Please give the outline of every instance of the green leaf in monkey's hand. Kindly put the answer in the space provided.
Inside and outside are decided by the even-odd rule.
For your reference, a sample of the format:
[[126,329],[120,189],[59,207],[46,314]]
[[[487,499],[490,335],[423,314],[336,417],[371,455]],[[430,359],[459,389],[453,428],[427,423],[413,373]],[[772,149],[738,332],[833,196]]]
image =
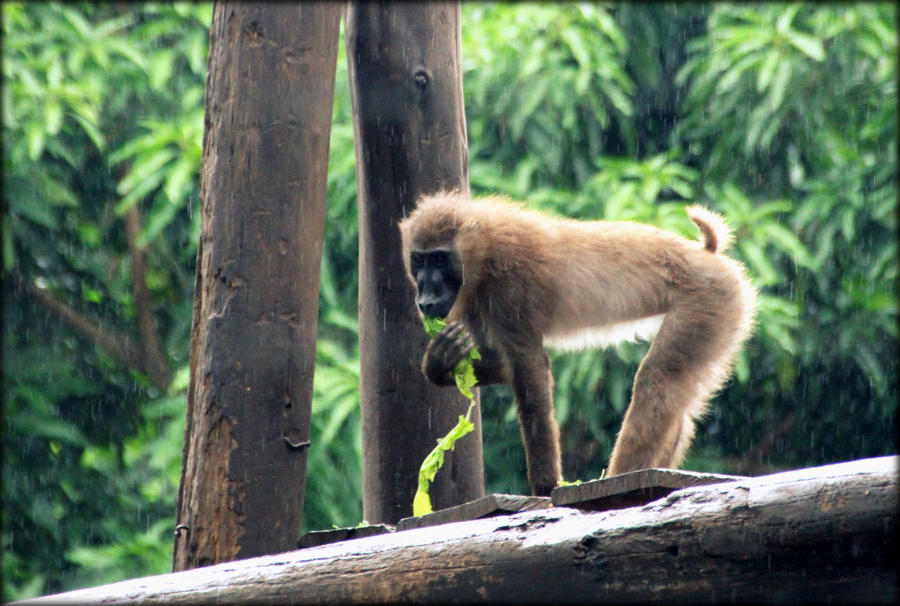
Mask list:
[[[437,446],[427,455],[420,468],[417,489],[413,503],[413,516],[419,516],[424,515],[432,511],[429,493],[429,486],[444,463],[444,452],[453,449],[455,442],[473,430],[475,425],[470,421],[470,416],[475,404],[474,394],[472,388],[478,383],[474,371],[473,361],[482,358],[476,347],[467,356],[456,365],[453,372],[455,382],[458,389],[470,402],[466,416],[460,416],[457,425],[447,434],[439,440]],[[439,318],[423,318],[423,324],[428,338],[434,338],[447,326],[447,322]]]
[[435,318],[423,317],[423,325],[426,333],[429,338],[434,338],[442,330],[447,326],[447,322],[443,319],[439,318]]
[[481,359],[481,355],[476,347],[466,357],[458,363],[454,370],[453,374],[456,385],[459,391],[470,401],[474,401],[474,395],[472,389],[477,383],[477,379],[475,375],[473,361]]
[[[477,383],[477,379],[475,375],[473,361],[481,359],[481,355],[477,348],[473,348],[473,350],[462,360],[455,367],[453,373],[455,383],[459,391],[469,400],[474,400],[474,395],[472,389]],[[443,319],[439,318],[433,318],[423,317],[423,325],[426,333],[429,338],[434,338],[447,326],[447,322]]]

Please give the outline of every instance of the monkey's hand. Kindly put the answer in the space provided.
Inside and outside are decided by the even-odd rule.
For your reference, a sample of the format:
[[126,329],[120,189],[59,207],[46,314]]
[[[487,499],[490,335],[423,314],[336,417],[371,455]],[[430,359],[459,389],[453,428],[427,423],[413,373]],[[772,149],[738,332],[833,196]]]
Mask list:
[[455,384],[453,372],[459,362],[463,360],[475,347],[472,337],[461,322],[454,322],[449,324],[430,341],[426,349],[422,365],[423,374],[433,383],[440,386],[450,386]]

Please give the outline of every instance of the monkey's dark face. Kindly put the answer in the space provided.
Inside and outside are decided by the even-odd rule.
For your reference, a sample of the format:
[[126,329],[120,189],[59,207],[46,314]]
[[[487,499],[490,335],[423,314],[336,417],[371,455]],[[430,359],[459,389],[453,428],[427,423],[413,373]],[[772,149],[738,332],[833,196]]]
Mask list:
[[410,270],[417,289],[416,303],[420,311],[425,317],[434,318],[445,318],[450,311],[455,301],[463,280],[462,268],[457,255],[452,250],[444,249],[433,249],[425,251],[411,251],[410,256]]

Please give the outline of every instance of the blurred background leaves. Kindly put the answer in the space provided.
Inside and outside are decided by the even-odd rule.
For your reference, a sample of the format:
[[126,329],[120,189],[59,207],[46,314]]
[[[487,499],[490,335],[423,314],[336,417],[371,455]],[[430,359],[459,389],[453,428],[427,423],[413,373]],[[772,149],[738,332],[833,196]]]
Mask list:
[[[897,390],[897,12],[892,4],[469,4],[463,8],[463,57],[472,189],[476,193],[504,193],[550,212],[578,217],[648,222],[695,238],[683,206],[698,201],[724,214],[736,233],[732,254],[746,264],[761,294],[757,332],[738,361],[736,373],[701,424],[685,468],[751,474],[897,452],[895,433]],[[199,182],[210,4],[3,3],[3,417],[3,598],[24,597],[169,571],[180,468],[196,248],[199,231]],[[341,41],[329,165],[328,201],[312,423],[305,529],[357,524],[361,514],[357,317],[357,217],[352,124],[344,49]],[[625,344],[607,351],[552,356],[557,410],[564,440],[564,474],[570,480],[598,477],[606,463],[646,344]],[[482,389],[487,491],[526,492],[524,460],[509,389]]]

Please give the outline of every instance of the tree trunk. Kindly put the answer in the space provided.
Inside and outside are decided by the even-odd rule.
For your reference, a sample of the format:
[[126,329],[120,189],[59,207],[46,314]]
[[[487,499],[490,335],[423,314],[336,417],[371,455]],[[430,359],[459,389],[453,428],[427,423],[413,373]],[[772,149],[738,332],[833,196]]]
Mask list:
[[33,603],[135,603],[203,604],[212,602],[285,604],[314,603],[569,603],[573,602],[690,603],[896,603],[898,595],[897,564],[897,456],[878,458],[679,490],[646,506],[613,511],[584,513],[564,507],[379,535],[196,571],[144,578],[37,599]]
[[[411,210],[421,195],[448,188],[468,191],[466,134],[460,59],[460,5],[451,3],[363,3],[351,3],[346,20],[347,51],[355,128],[360,231],[359,298],[363,464],[363,517],[371,523],[394,523],[410,514],[420,464],[441,436],[451,429],[469,405],[454,389],[440,389],[428,384],[419,367],[427,341],[414,305],[414,291],[404,271],[397,222]],[[476,430],[461,440],[449,455],[430,490],[435,509],[452,506],[483,496],[483,471],[479,409],[472,412]]]
[[222,2],[215,5],[211,30],[202,175],[202,224],[195,290],[187,421],[173,563],[175,571],[291,549],[299,536],[302,516],[313,376],[328,151],[339,28],[340,3],[260,4]]

